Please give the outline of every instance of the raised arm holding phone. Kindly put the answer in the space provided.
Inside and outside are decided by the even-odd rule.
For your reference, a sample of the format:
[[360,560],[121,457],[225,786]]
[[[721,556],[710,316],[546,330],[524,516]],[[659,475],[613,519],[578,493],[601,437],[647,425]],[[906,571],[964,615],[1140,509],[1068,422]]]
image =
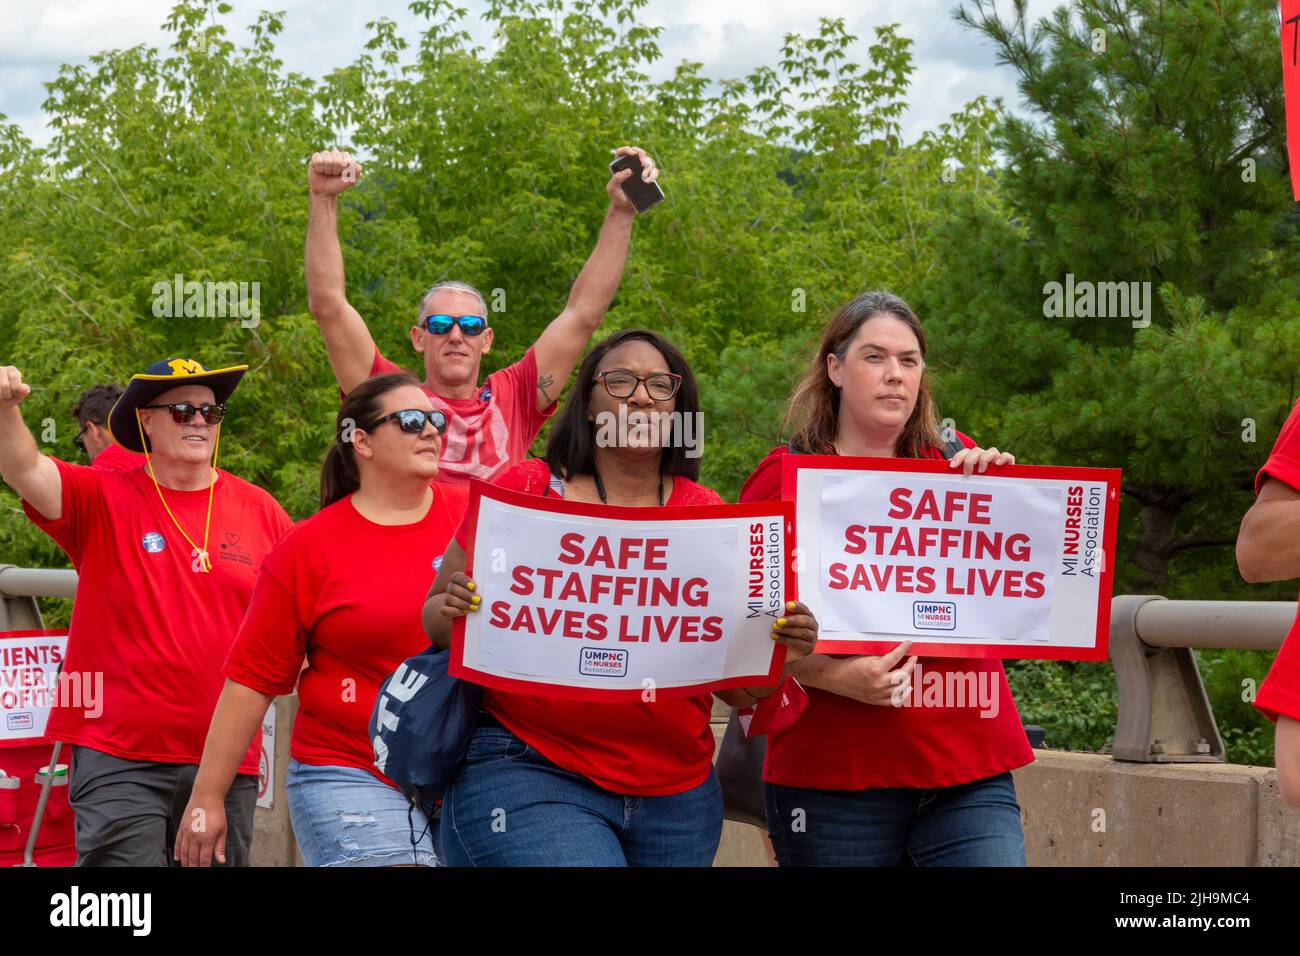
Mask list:
[[[449,417],[439,480],[461,484],[473,477],[489,480],[523,459],[544,422],[554,411],[560,393],[608,308],[621,281],[637,209],[623,187],[637,173],[630,166],[616,170],[605,185],[611,200],[595,247],[572,287],[565,306],[520,361],[487,377],[480,385],[480,362],[493,346],[494,335],[483,294],[467,283],[441,280],[424,293],[409,334],[412,348],[423,357],[423,387],[436,408]],[[347,152],[330,150],[314,153],[309,164],[310,209],[305,258],[309,308],[317,320],[338,385],[345,394],[370,377],[398,369],[379,352],[362,317],[347,299],[342,251],[337,232],[337,197],[361,179],[361,165]],[[626,146],[615,149],[615,163],[637,161],[642,188],[657,187],[658,169],[642,148]]]

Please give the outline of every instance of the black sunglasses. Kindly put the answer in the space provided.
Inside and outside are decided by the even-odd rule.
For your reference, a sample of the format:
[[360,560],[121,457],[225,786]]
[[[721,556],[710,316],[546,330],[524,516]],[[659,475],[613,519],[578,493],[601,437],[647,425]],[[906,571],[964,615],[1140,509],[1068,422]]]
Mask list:
[[199,405],[183,402],[166,404],[146,405],[139,407],[150,409],[169,409],[174,422],[182,425],[190,422],[196,412],[201,415],[206,424],[218,424],[223,420],[226,409],[225,403],[215,404],[203,404]]
[[[73,445],[83,453],[89,454],[83,439],[84,435],[88,429],[90,422],[88,421],[81,429],[74,438]],[[96,423],[101,425],[102,428],[102,423]]]
[[384,416],[366,425],[359,426],[366,431],[373,431],[378,425],[393,419],[397,420],[400,429],[404,432],[414,434],[422,433],[426,424],[432,425],[440,436],[445,432],[447,421],[445,414],[437,410],[403,409]]
[[448,334],[454,325],[458,325],[464,335],[472,337],[482,334],[488,325],[485,318],[473,315],[454,316],[443,314],[432,314],[423,318],[422,323],[428,332],[438,335]]

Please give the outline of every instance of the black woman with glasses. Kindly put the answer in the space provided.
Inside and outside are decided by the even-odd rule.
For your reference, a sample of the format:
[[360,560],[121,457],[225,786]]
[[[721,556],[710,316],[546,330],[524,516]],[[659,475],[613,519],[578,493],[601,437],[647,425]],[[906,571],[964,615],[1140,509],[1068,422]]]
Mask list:
[[[412,348],[423,357],[424,391],[449,420],[443,448],[442,482],[467,483],[470,478],[490,480],[526,457],[531,444],[554,409],[562,389],[603,318],[621,282],[636,212],[621,187],[635,172],[624,168],[606,182],[610,203],[594,249],[571,288],[565,307],[519,361],[492,374],[480,385],[480,360],[491,350],[494,334],[484,296],[470,284],[453,281],[436,282],[421,298],[415,324],[409,329]],[[367,378],[399,368],[381,355],[361,315],[347,300],[342,252],[337,233],[337,196],[357,183],[362,169],[352,156],[337,149],[314,153],[309,164],[310,207],[305,256],[309,308],[317,320],[339,388],[346,394]],[[636,156],[642,181],[655,182],[659,171],[642,149],[622,146],[614,156]]]
[[334,442],[321,468],[321,511],[297,524],[266,559],[225,668],[226,684],[218,702],[185,819],[204,819],[203,829],[186,828],[177,833],[175,856],[184,865],[208,865],[225,857],[222,806],[244,746],[259,732],[262,717],[275,697],[299,691],[286,790],[295,838],[307,865],[359,867],[436,864],[434,837],[429,822],[376,767],[367,725],[381,682],[402,661],[429,646],[417,613],[468,500],[462,489],[437,483],[445,414],[434,409],[413,375],[400,371],[366,380],[349,393],[339,410]]
[[[65,550],[79,574],[59,688],[46,732],[71,747],[70,804],[75,814],[78,865],[166,866],[201,755],[212,710],[222,690],[221,668],[252,594],[257,573],[271,548],[290,529],[290,518],[267,492],[214,465],[226,406],[247,366],[209,370],[195,360],[161,360],[133,378],[106,417],[111,437],[126,448],[146,455],[146,466],[125,472],[74,465],[41,454],[17,407],[31,391],[15,367],[0,368],[0,474],[23,498],[26,515]],[[230,830],[229,865],[248,865],[260,750],[245,743],[232,764],[232,784],[222,809]]]
[[[713,766],[712,695],[615,703],[562,700],[483,688],[483,708],[464,763],[443,797],[441,832],[446,861],[452,866],[710,866],[716,853],[723,822],[722,796]],[[547,457],[519,464],[497,480],[500,487],[587,503],[648,507],[721,504],[721,496],[698,483],[699,448],[689,448],[682,422],[701,413],[695,380],[683,355],[661,336],[643,329],[614,333],[594,347],[580,367],[575,386],[549,437]],[[424,609],[425,630],[435,645],[449,646],[453,618],[478,611],[486,599],[465,574],[465,529],[463,524],[448,550]],[[775,622],[772,638],[787,647],[787,664],[805,657],[816,641],[816,623],[804,605],[791,601],[786,616]],[[774,686],[720,691],[717,696],[733,706],[747,706],[775,691]]]

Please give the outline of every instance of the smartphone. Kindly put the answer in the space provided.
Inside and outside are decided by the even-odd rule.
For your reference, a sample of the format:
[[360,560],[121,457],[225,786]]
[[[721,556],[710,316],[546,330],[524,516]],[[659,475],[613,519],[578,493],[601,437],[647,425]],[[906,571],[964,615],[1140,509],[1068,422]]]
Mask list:
[[665,195],[657,182],[642,182],[641,177],[642,166],[637,154],[626,154],[611,162],[609,167],[612,175],[628,168],[633,171],[632,175],[621,184],[621,189],[639,214],[665,200]]

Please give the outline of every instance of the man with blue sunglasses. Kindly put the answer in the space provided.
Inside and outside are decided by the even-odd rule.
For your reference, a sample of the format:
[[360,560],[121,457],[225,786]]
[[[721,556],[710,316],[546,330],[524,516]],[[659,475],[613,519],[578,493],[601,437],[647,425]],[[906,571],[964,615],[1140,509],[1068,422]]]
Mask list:
[[[488,376],[484,385],[479,378],[481,360],[491,349],[494,334],[483,295],[471,285],[450,280],[434,284],[422,297],[416,324],[409,330],[412,347],[424,357],[424,391],[448,419],[438,477],[442,482],[463,483],[472,478],[489,480],[524,458],[601,321],[619,286],[628,251],[635,212],[621,185],[635,173],[631,169],[616,172],[606,184],[610,205],[594,249],[572,287],[565,307],[519,361]],[[315,153],[309,162],[310,210],[306,249],[306,274],[309,307],[318,323],[338,385],[345,394],[370,377],[399,369],[380,353],[362,317],[347,300],[342,252],[337,233],[337,197],[358,181],[362,167],[346,151],[331,150]],[[615,156],[634,155],[640,160],[642,180],[653,183],[659,171],[641,148],[624,146],[615,150]]]

